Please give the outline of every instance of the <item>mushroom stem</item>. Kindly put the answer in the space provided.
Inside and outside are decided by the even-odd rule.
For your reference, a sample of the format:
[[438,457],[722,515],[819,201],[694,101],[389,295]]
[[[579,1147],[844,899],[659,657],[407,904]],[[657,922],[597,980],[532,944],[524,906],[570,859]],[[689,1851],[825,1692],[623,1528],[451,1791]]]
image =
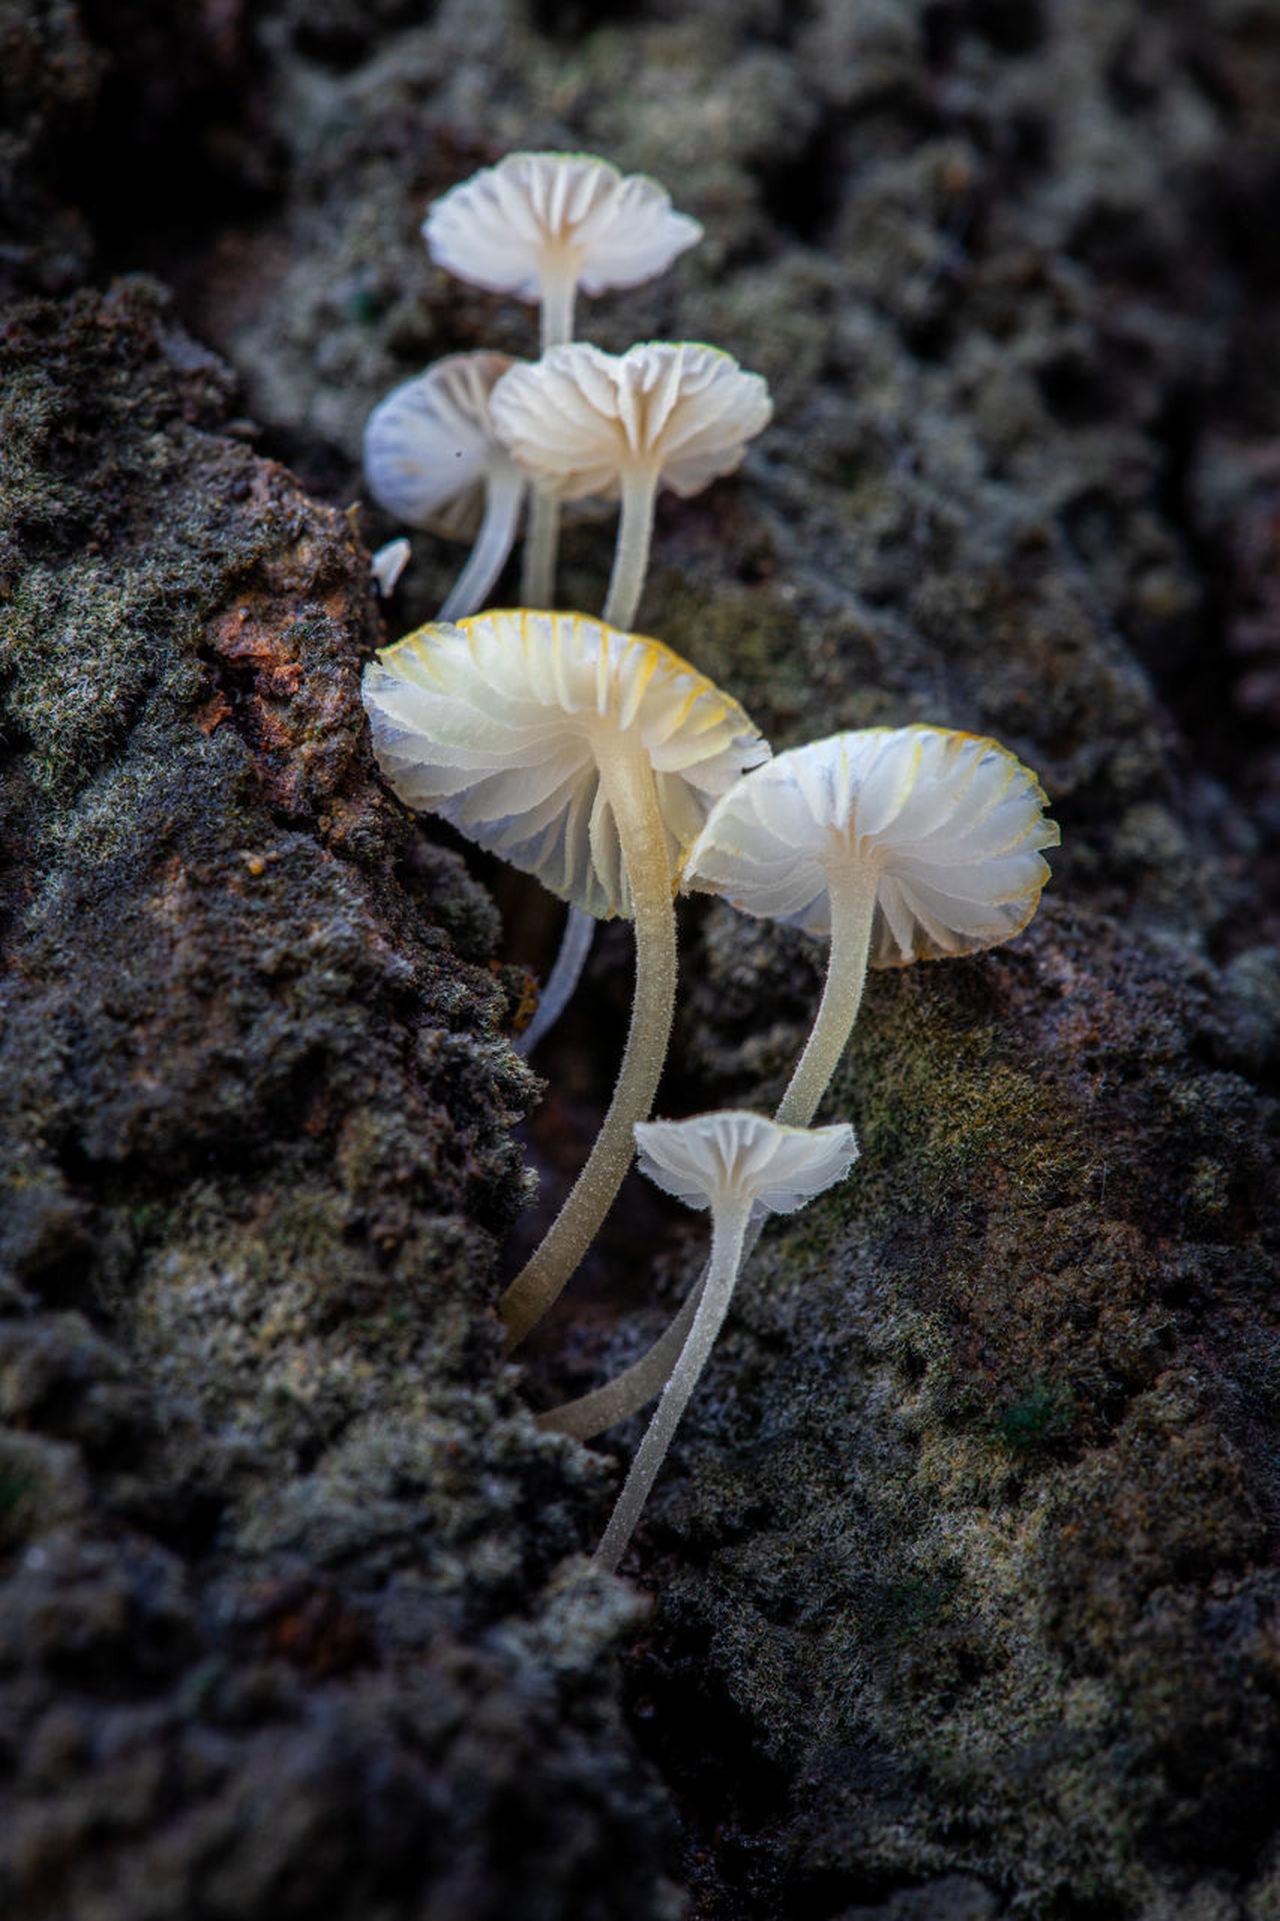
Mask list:
[[542,268],[540,292],[540,349],[543,356],[554,347],[569,343],[573,339],[577,280],[576,271],[565,265],[549,261]]
[[643,1407],[662,1390],[680,1356],[705,1289],[707,1275],[704,1268],[674,1319],[640,1359],[602,1386],[539,1415],[536,1424],[541,1429],[565,1434],[580,1440],[589,1440]]
[[678,1424],[714,1344],[728,1310],[740,1268],[752,1201],[750,1194],[735,1194],[712,1200],[713,1235],[710,1260],[690,1331],[663,1391],[657,1409],[636,1454],[606,1530],[593,1558],[595,1565],[606,1571],[614,1571],[627,1545]]
[[523,476],[508,464],[507,471],[494,472],[488,484],[483,519],[472,550],[462,571],[439,611],[438,620],[457,620],[477,611],[484,605],[510,553],[514,541],[526,484]]
[[[831,942],[826,982],[812,1032],[774,1117],[780,1125],[810,1127],[857,1018],[864,986],[876,902],[877,876],[873,862],[861,859],[831,870]],[[601,1387],[544,1413],[538,1426],[586,1441],[629,1416],[652,1399],[682,1360],[682,1343],[711,1281],[705,1270],[671,1324],[638,1361]],[[759,1237],[762,1221],[747,1235],[742,1258],[748,1258]]]
[[640,745],[601,760],[599,782],[615,818],[632,901],[636,948],[636,976],[631,1022],[613,1097],[587,1162],[541,1245],[503,1294],[500,1304],[511,1350],[549,1309],[579,1264],[622,1183],[634,1153],[633,1123],[648,1117],[656,1092],[673,1023],[676,970],[676,935],[672,878],[653,771],[646,751]]
[[540,997],[536,1011],[529,1025],[514,1043],[515,1051],[526,1058],[557,1021],[577,986],[594,938],[595,918],[581,909],[570,906],[567,916],[559,950]]
[[633,627],[644,585],[651,544],[658,475],[649,466],[625,473],[621,487],[621,510],[614,560],[603,617],[607,623],[629,630]]
[[[521,598],[523,606],[541,609],[555,606],[555,577],[560,517],[560,500],[554,492],[535,489],[528,520],[522,566]],[[543,356],[554,347],[569,343],[573,337],[577,279],[576,273],[548,262],[541,275],[540,350]]]
[[558,545],[560,502],[553,491],[535,486],[533,490],[522,561],[521,597],[523,606],[536,609],[550,609],[554,604],[554,583]]
[[877,895],[878,873],[875,861],[855,857],[846,863],[833,864],[829,870],[831,931],[828,969],[822,997],[812,1031],[774,1116],[779,1124],[808,1128],[829,1084],[857,1018],[865,983]]

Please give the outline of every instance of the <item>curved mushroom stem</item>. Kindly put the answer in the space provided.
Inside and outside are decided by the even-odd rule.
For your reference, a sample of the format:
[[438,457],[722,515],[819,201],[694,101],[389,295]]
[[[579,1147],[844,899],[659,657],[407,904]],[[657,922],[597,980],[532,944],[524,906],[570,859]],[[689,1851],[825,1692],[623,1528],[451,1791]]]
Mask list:
[[483,607],[510,553],[514,541],[526,485],[524,478],[512,467],[510,471],[495,473],[488,484],[483,519],[474,546],[462,571],[439,611],[438,620],[457,620]]
[[607,1571],[615,1571],[660,1468],[673,1435],[724,1321],[740,1268],[752,1202],[748,1193],[712,1200],[713,1238],[706,1278],[689,1333],[668,1380],[657,1409],[636,1454],[606,1530],[593,1558],[595,1565]]
[[[831,941],[827,978],[814,1027],[774,1118],[779,1124],[808,1127],[831,1079],[856,1020],[865,983],[878,880],[874,867],[864,861],[831,871]],[[677,1364],[682,1345],[710,1278],[705,1269],[675,1319],[640,1359],[609,1382],[539,1416],[538,1426],[586,1441],[636,1412],[657,1394]],[[752,1253],[763,1224],[761,1219],[746,1231],[742,1260]]]
[[528,1027],[513,1043],[515,1052],[527,1058],[539,1042],[554,1025],[570,999],[579,981],[594,938],[595,918],[583,910],[571,906],[568,912],[559,950],[540,997],[536,1011]]
[[521,601],[524,607],[549,610],[554,604],[554,584],[558,543],[560,504],[557,495],[535,485],[533,489],[522,562]]
[[613,810],[632,897],[636,947],[635,995],[626,1045],[613,1096],[589,1158],[543,1242],[500,1299],[510,1351],[553,1304],[581,1260],[617,1193],[634,1154],[633,1123],[646,1119],[653,1105],[673,1022],[676,969],[676,934],[672,879],[652,767],[645,749],[637,746],[600,766],[600,785]]
[[874,864],[865,860],[850,860],[829,871],[831,932],[827,977],[813,1028],[774,1117],[777,1123],[808,1128],[832,1077],[857,1018],[866,977],[879,876]]
[[707,1273],[705,1267],[674,1319],[640,1359],[600,1387],[539,1415],[535,1424],[542,1430],[562,1433],[580,1440],[589,1440],[634,1413],[659,1394],[671,1374],[686,1341],[705,1288]]
[[620,518],[613,565],[603,617],[608,624],[630,631],[635,619],[643,590],[650,552],[658,474],[648,468],[625,474],[622,481]]

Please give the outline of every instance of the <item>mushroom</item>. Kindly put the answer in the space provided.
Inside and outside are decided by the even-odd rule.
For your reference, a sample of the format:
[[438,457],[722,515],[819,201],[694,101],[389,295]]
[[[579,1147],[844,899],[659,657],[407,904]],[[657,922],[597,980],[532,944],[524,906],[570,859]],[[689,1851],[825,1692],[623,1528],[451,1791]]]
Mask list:
[[440,611],[440,619],[452,619],[476,611],[485,602],[511,550],[527,485],[494,433],[488,404],[493,387],[514,364],[509,356],[481,351],[446,356],[418,376],[393,389],[371,414],[364,432],[364,470],[374,496],[390,512],[411,525],[451,539],[474,539],[472,554]]
[[363,693],[379,764],[395,790],[411,807],[439,812],[463,833],[538,878],[554,892],[594,916],[628,915],[635,921],[636,983],[631,1022],[614,1095],[586,1165],[542,1244],[502,1296],[501,1308],[512,1346],[543,1316],[577,1266],[617,1191],[632,1156],[631,1125],[651,1108],[672,1024],[676,959],[673,897],[686,851],[719,795],[770,751],[739,705],[664,645],[579,615],[516,610],[426,627],[382,652],[365,671]]
[[1039,850],[1059,844],[1059,829],[1043,812],[1047,799],[1034,775],[994,740],[930,726],[850,731],[787,751],[736,784],[713,809],[686,862],[684,886],[724,894],[743,911],[830,937],[828,974],[814,1027],[777,1111],[778,1121],[804,1127],[811,1121],[856,1020],[867,969],[978,951],[1009,939],[1031,920],[1050,871]]
[[[665,188],[645,175],[622,176],[611,164],[588,154],[516,151],[453,188],[430,206],[422,230],[433,261],[458,277],[490,290],[541,303],[541,352],[571,341],[578,287],[589,295],[638,285],[665,271],[679,254],[702,238],[699,222],[674,210]],[[535,492],[525,547],[522,595],[527,605],[544,607],[552,602],[559,503],[554,493]]]
[[713,1247],[691,1326],[594,1557],[595,1565],[611,1572],[617,1566],[727,1312],[743,1258],[749,1225],[770,1213],[794,1213],[847,1174],[858,1154],[853,1128],[845,1123],[807,1129],[784,1126],[748,1111],[731,1110],[679,1120],[636,1125],[640,1172],[690,1207],[711,1211]]
[[594,494],[621,498],[620,530],[603,618],[626,629],[635,618],[647,569],[656,493],[662,485],[686,498],[741,464],[747,440],[764,428],[773,412],[764,378],[743,371],[731,356],[699,343],[649,342],[614,357],[584,342],[557,347],[532,365],[514,367],[495,388],[491,403],[495,428],[515,460],[537,486],[551,487],[562,500]]
[[[1031,919],[1050,871],[1039,850],[1059,844],[1059,830],[1044,814],[1045,796],[1034,776],[995,741],[927,726],[849,732],[784,752],[737,783],[715,806],[685,865],[684,887],[725,894],[744,911],[831,936],[827,980],[814,1028],[774,1118],[781,1124],[809,1126],[855,1022],[867,969],[975,951],[1011,938]],[[658,1393],[679,1353],[698,1306],[705,1275],[668,1328],[639,1360],[612,1381],[541,1416],[539,1425],[586,1440],[635,1411]]]
[[514,152],[453,188],[430,206],[422,230],[432,259],[455,276],[486,289],[541,304],[542,352],[572,339],[574,303],[579,287],[589,295],[636,286],[664,272],[678,255],[703,237],[699,222],[674,210],[668,192],[656,181],[644,175],[624,175],[604,160],[582,153]]

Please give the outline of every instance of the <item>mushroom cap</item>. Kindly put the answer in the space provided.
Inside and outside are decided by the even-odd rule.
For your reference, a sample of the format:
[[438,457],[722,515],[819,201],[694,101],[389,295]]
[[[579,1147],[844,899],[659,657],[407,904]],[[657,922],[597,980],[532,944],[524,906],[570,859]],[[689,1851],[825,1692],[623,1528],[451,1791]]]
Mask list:
[[639,1170],[662,1189],[694,1209],[705,1209],[733,1196],[749,1196],[761,1212],[793,1213],[848,1173],[859,1152],[853,1127],[846,1123],[804,1128],[783,1125],[747,1110],[723,1110],[676,1121],[654,1121],[635,1124]]
[[610,164],[586,153],[516,152],[459,184],[430,206],[422,231],[433,261],[458,277],[494,292],[510,293],[533,303],[539,299],[547,263],[567,269],[587,295],[638,285],[663,272],[680,253],[700,240],[704,231],[697,221],[673,210],[668,192],[656,181],[644,175],[624,176]]
[[624,633],[580,614],[493,610],[452,624],[430,624],[380,653],[364,672],[363,693],[380,767],[399,796],[413,808],[437,811],[470,838],[538,878],[552,891],[597,918],[633,912],[616,822],[599,775],[600,759],[629,745],[643,747],[652,765],[673,875],[715,801],[744,770],[767,758],[769,747],[737,703],[659,641]]
[[615,356],[582,342],[553,348],[536,363],[514,367],[495,388],[491,403],[495,429],[520,467],[567,500],[589,495],[617,496],[624,472],[639,465],[655,468],[660,482],[685,498],[741,464],[746,441],[764,428],[773,410],[764,378],[744,371],[730,355],[700,343],[649,342]]
[[852,860],[871,860],[879,873],[869,964],[882,967],[979,950],[1018,933],[1035,911],[1050,869],[1038,850],[1059,844],[1059,827],[1044,816],[1046,797],[1034,775],[997,742],[960,732],[915,725],[847,732],[787,751],[739,782],[714,808],[686,863],[684,886],[724,894],[741,910],[823,935],[830,932],[829,874]]
[[449,539],[474,539],[482,520],[487,484],[495,470],[511,466],[509,456],[494,432],[488,403],[494,386],[514,365],[511,357],[495,352],[481,351],[450,355],[393,389],[371,413],[364,432],[364,469],[371,491],[384,508],[409,524]]

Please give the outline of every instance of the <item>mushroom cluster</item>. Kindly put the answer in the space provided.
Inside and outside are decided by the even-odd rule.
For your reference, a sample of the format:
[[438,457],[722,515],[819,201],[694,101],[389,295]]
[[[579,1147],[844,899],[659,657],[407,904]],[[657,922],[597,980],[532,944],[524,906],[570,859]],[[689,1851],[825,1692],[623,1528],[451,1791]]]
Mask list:
[[[663,270],[702,233],[655,182],[583,155],[513,154],[437,200],[423,225],[431,257],[455,275],[541,305],[541,358],[527,363],[484,352],[451,355],[391,392],[369,418],[365,469],[376,498],[409,524],[475,544],[436,621],[381,652],[364,674],[364,699],[379,765],[396,793],[535,877],[569,905],[567,937],[523,1046],[528,1052],[572,992],[597,918],[619,915],[633,922],[637,965],[631,1021],[612,1100],[585,1165],[546,1237],[500,1298],[509,1347],[521,1340],[554,1303],[599,1229],[638,1147],[641,1173],[713,1219],[710,1259],[677,1315],[646,1355],[612,1381],[540,1417],[541,1427],[586,1440],[658,1397],[658,1405],[596,1555],[598,1566],[616,1567],[729,1307],[734,1286],[769,1214],[796,1211],[847,1175],[859,1152],[849,1123],[813,1124],[858,1017],[867,970],[975,952],[1013,937],[1034,914],[1058,837],[1037,778],[998,742],[939,726],[871,728],[798,745],[775,757],[738,703],[661,642],[630,632],[642,595],[658,490],[688,496],[736,468],[772,413],[766,383],[711,346],[651,341],[616,356],[571,339],[576,295],[635,285]],[[670,1037],[677,981],[675,894],[717,893],[746,914],[774,919],[829,941],[828,973],[812,1030],[773,1118],[738,1110],[658,1123],[649,1119]],[[552,609],[559,503],[590,495],[621,502],[615,559],[602,618]],[[525,516],[523,607],[483,613]],[[384,593],[403,564],[403,543],[392,543],[376,558]]]
[[[450,355],[392,391],[375,409],[365,429],[364,466],[371,493],[386,510],[409,525],[446,538],[475,539],[471,555],[437,617],[453,621],[485,608],[526,517],[521,589],[523,607],[552,608],[561,502],[596,495],[621,501],[617,549],[603,619],[629,630],[638,609],[648,563],[655,495],[663,486],[686,498],[741,463],[747,441],[767,424],[771,410],[765,381],[742,371],[732,357],[700,344],[651,342],[616,357],[572,339],[577,295],[631,288],[659,275],[703,236],[699,223],[674,209],[665,188],[645,175],[627,175],[590,154],[512,153],[443,194],[429,209],[422,230],[432,261],[462,280],[539,305],[541,359],[531,366],[485,351]],[[561,947],[519,1051],[529,1054],[554,1023],[575,988],[590,949],[594,921],[571,905]],[[380,589],[392,575],[389,559],[378,574]]]

